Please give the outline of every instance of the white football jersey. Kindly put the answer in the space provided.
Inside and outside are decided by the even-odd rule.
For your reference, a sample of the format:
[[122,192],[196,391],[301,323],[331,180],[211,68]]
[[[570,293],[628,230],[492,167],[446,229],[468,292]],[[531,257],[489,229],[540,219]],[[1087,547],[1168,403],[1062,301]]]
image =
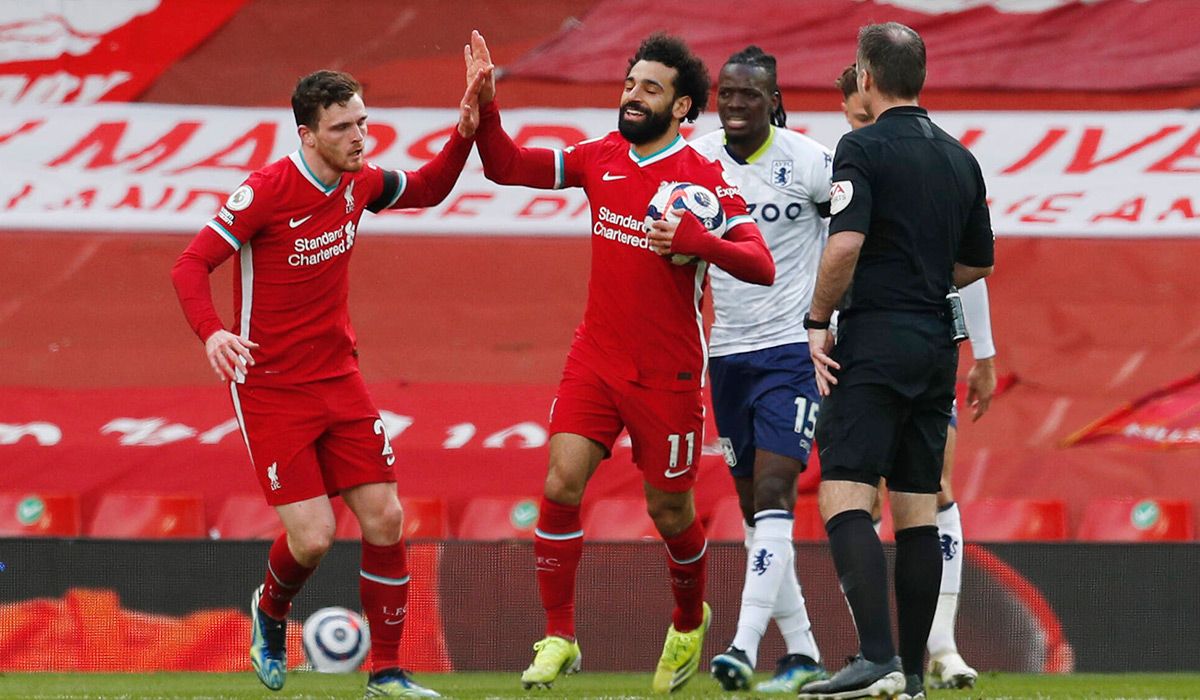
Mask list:
[[738,186],[773,256],[776,268],[775,282],[770,288],[741,282],[714,265],[710,270],[715,316],[710,339],[710,357],[723,356],[807,341],[807,333],[802,326],[803,316],[809,310],[819,264],[828,235],[828,220],[821,216],[818,205],[827,213],[831,187],[832,153],[813,139],[787,129],[772,127],[768,140],[745,164],[734,159],[725,148],[724,130],[717,130],[690,142],[693,148],[724,166],[729,180]]

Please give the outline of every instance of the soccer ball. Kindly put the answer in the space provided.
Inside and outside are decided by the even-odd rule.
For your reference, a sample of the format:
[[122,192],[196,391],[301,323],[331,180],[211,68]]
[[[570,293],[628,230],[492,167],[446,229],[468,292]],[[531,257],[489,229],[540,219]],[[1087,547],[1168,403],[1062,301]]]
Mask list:
[[[726,217],[717,196],[710,190],[703,186],[691,183],[670,182],[664,184],[651,199],[647,209],[645,222],[648,227],[655,220],[678,221],[685,210],[691,212],[711,234],[717,237],[723,237],[726,229]],[[669,258],[674,265],[685,265],[693,263],[699,260],[695,256],[672,254]]]
[[370,641],[363,618],[356,612],[340,607],[327,607],[314,612],[303,624],[303,646],[306,658],[315,670],[322,673],[348,673],[356,671],[362,664],[369,650]]

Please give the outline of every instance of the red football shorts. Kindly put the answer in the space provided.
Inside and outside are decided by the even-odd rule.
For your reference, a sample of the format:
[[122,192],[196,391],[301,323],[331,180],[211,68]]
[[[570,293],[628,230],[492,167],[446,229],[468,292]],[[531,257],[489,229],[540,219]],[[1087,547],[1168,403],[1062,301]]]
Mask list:
[[396,459],[382,422],[359,373],[302,384],[274,386],[230,384],[232,402],[259,482],[268,504],[279,505],[301,501],[325,494],[334,495],[347,488],[363,484],[396,481],[393,466]]
[[604,377],[575,359],[569,357],[551,410],[550,433],[573,433],[592,439],[603,446],[610,455],[614,444],[622,429],[627,429],[631,440],[633,461],[643,473],[644,480],[653,487],[665,492],[683,492],[691,489],[695,482],[703,441],[704,415],[702,396],[699,390],[678,392],[647,388],[625,380]]

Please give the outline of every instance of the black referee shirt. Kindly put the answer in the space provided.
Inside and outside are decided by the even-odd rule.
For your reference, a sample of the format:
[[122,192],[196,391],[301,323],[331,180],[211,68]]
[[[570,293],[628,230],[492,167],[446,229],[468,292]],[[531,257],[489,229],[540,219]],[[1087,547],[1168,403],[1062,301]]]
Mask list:
[[992,266],[994,242],[981,170],[972,153],[930,121],[926,110],[913,105],[887,109],[874,124],[844,135],[838,144],[833,163],[830,236],[843,231],[857,231],[866,235],[853,276],[851,300],[843,315],[865,310],[944,311],[955,262],[974,267]]

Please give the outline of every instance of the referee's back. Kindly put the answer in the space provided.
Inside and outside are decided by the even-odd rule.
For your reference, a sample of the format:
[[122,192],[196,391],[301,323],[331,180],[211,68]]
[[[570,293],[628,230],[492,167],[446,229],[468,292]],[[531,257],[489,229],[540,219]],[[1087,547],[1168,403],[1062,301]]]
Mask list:
[[943,311],[952,280],[954,262],[983,267],[992,265],[992,236],[983,177],[977,161],[965,147],[934,124],[923,107],[899,106],[884,111],[874,124],[845,135],[839,143],[834,161],[834,216],[829,233],[851,230],[867,233],[855,271],[849,303],[842,313],[848,316],[864,310]]

